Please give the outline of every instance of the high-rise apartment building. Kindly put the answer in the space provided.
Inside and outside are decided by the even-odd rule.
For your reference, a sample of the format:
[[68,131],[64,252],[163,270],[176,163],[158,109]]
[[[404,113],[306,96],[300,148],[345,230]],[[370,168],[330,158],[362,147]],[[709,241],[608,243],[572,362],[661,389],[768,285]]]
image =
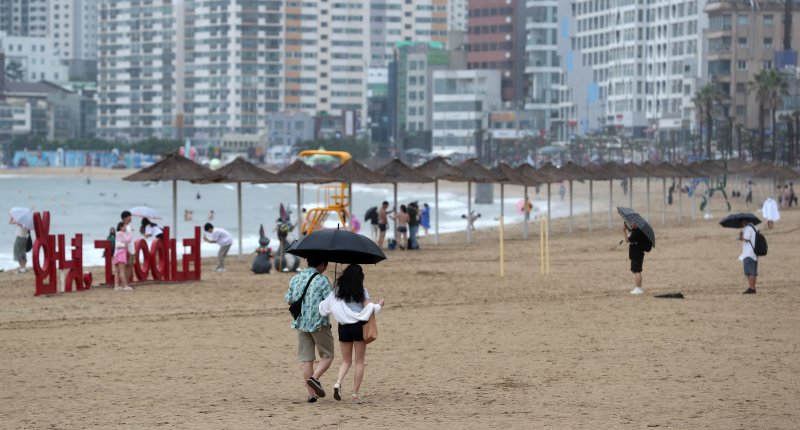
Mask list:
[[601,122],[605,127],[629,136],[640,137],[646,132],[688,130],[695,121],[694,107],[691,100],[701,83],[704,64],[701,44],[703,31],[707,26],[707,18],[702,11],[706,0],[654,0],[646,2],[578,0],[572,3],[575,26],[572,43],[581,64],[592,68],[593,81],[599,85],[599,98],[604,107]]
[[531,113],[531,129],[540,136],[552,138],[556,140],[566,140],[562,128],[563,118],[560,111],[561,96],[569,96],[569,89],[564,87],[562,52],[559,43],[560,24],[559,17],[559,5],[557,0],[532,0],[526,2],[524,12],[516,12],[525,16],[524,26],[525,36],[517,39],[521,46],[524,40],[524,72],[527,85],[524,102],[525,109]]
[[408,42],[426,42],[435,41],[443,43],[447,41],[448,0],[419,0],[411,2],[404,0],[370,0],[370,67],[386,67],[389,61],[393,59],[393,50],[396,43],[401,41]]
[[367,107],[366,88],[367,72],[370,55],[370,3],[358,0],[339,0],[332,3],[326,0],[286,1],[285,18],[285,60],[284,101],[286,110],[301,110],[313,115],[324,114],[339,116],[346,112],[356,112],[360,123],[366,125]]
[[53,55],[63,59],[93,59],[96,55],[97,21],[97,0],[0,0],[0,32],[4,32],[8,37],[26,37],[49,38],[53,41],[48,43],[54,47]]
[[468,0],[449,0],[448,5],[448,30],[450,31],[467,32],[468,20]]
[[117,1],[101,0],[99,14],[98,133],[104,137],[137,140],[150,137],[189,138],[196,140],[218,141],[226,134],[256,134],[265,123],[267,112],[280,110],[282,91],[281,26],[283,1],[244,1],[222,2],[209,0],[177,1],[156,4],[148,0]]
[[0,0],[0,32],[3,32],[10,36],[31,36],[44,37],[48,35],[48,12],[49,0]]
[[468,6],[467,65],[469,69],[500,70],[502,78],[502,99],[511,107],[517,107],[524,98],[525,91],[524,66],[522,59],[524,58],[525,35],[524,31],[525,3],[508,0],[469,0]]
[[[708,73],[712,84],[716,85],[724,97],[723,101],[725,117],[730,118],[733,124],[752,130],[758,128],[758,103],[755,98],[755,93],[749,90],[749,85],[761,70],[775,68],[776,52],[784,49],[784,0],[737,1],[720,0],[710,2],[704,7],[709,19],[708,40]],[[794,28],[790,35],[790,46],[796,51],[800,45],[800,1],[795,1],[793,16]]]

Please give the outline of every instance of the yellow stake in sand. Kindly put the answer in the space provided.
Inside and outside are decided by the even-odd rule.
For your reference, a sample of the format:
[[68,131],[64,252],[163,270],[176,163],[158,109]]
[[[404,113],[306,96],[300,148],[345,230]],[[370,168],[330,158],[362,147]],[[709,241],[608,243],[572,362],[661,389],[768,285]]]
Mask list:
[[500,273],[501,277],[504,277],[504,217],[500,215],[499,220],[499,225],[500,245],[499,249],[500,259]]
[[549,236],[549,232],[546,217],[542,216],[539,220],[540,222],[540,274],[544,275],[546,274],[550,274],[550,269]]

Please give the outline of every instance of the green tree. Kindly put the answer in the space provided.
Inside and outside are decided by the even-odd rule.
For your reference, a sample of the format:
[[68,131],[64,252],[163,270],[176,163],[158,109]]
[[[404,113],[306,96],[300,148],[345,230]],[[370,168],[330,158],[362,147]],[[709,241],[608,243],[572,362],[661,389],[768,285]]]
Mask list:
[[772,133],[772,148],[776,153],[776,111],[783,105],[783,96],[788,94],[789,85],[786,79],[781,73],[774,69],[766,69],[761,71],[755,76],[755,80],[749,83],[750,91],[754,94],[759,106],[759,160],[763,161],[765,149],[765,132],[764,115],[766,110],[770,109]]
[[692,101],[696,109],[698,121],[705,123],[706,139],[705,151],[708,158],[712,158],[711,151],[711,143],[713,131],[714,108],[716,104],[720,103],[722,99],[722,95],[716,86],[709,84],[699,89],[692,99]]

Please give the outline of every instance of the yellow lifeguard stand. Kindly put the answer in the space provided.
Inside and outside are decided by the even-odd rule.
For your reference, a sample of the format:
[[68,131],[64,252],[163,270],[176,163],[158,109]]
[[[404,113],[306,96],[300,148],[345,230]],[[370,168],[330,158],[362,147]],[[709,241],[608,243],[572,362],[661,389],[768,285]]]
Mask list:
[[[320,186],[317,191],[317,207],[308,210],[299,232],[304,235],[321,229],[324,223],[330,215],[335,213],[343,228],[349,228],[350,213],[349,215],[350,196],[348,184],[344,183],[333,185]],[[321,167],[325,170],[330,170],[346,162],[352,158],[350,153],[342,151],[329,151],[321,149],[302,151],[298,157],[311,166]]]

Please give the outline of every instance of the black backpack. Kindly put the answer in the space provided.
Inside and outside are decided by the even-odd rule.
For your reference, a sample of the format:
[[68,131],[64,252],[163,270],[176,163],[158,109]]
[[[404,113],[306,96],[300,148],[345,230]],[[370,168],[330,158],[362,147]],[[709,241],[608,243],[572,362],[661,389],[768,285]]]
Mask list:
[[765,237],[761,234],[759,230],[757,230],[753,224],[749,224],[750,228],[751,226],[755,232],[755,243],[750,243],[756,256],[762,257],[767,255],[768,249],[768,245]]

